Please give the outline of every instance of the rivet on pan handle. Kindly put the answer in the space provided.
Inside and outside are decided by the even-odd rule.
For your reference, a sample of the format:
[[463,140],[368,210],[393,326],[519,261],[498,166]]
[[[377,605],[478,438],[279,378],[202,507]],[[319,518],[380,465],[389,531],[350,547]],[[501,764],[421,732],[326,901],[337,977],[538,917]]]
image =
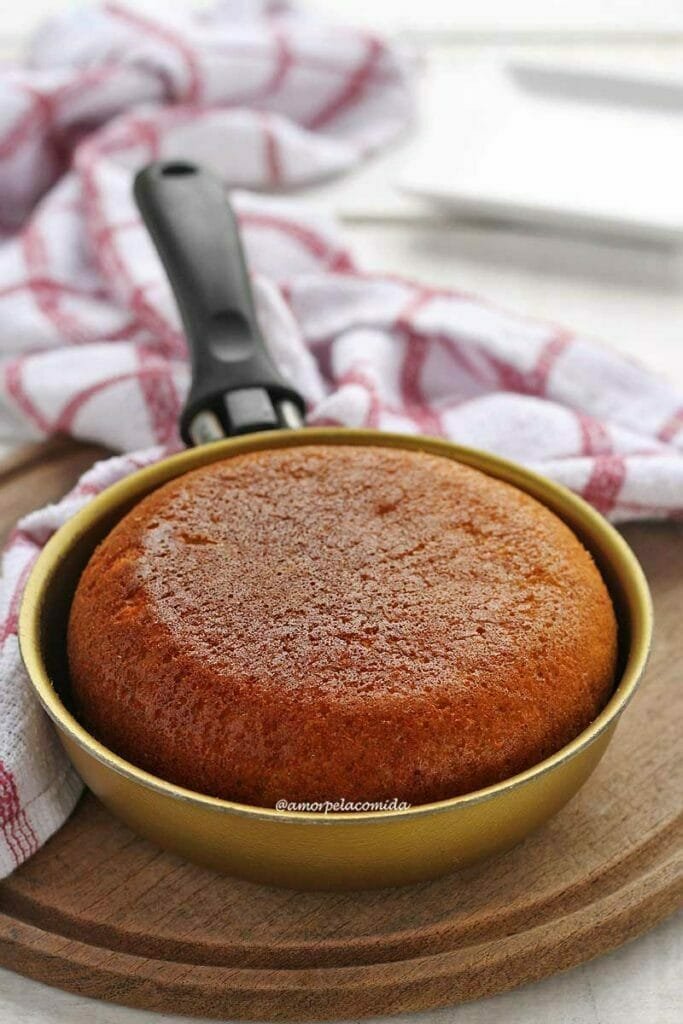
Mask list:
[[283,380],[266,349],[257,321],[237,224],[219,179],[191,162],[171,161],[151,164],[137,175],[134,188],[136,202],[164,265],[182,317],[191,358],[192,383],[180,420],[181,435],[187,444],[199,445],[228,436],[269,429],[302,427],[306,408],[300,394]]

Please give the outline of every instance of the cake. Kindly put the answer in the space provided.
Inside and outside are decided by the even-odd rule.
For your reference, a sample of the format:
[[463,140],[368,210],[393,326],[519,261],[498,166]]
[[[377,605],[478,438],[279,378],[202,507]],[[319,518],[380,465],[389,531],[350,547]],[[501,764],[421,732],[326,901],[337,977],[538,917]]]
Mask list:
[[480,789],[527,769],[563,747],[593,720],[610,696],[615,672],[618,628],[608,591],[590,555],[569,528],[550,510],[517,488],[454,461],[424,452],[375,446],[309,444],[240,454],[179,476],[140,501],[97,547],[79,581],[69,617],[68,654],[75,707],[80,720],[107,747],[152,774],[195,791],[247,804],[273,808],[277,802],[432,802]]

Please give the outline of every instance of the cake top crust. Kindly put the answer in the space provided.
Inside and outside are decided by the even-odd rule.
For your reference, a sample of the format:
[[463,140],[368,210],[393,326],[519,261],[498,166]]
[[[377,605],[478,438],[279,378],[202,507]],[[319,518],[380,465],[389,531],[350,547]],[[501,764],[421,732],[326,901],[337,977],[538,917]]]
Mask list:
[[[418,451],[371,446],[311,444],[252,452],[213,463],[170,481],[140,502],[100,545],[82,576],[71,613],[70,652],[76,692],[103,737],[139,759],[149,736],[147,766],[200,789],[188,765],[200,748],[215,769],[205,791],[267,804],[281,770],[291,792],[348,793],[387,788],[400,774],[401,743],[417,780],[413,795],[450,795],[540,760],[586,724],[603,703],[615,669],[616,627],[609,595],[589,553],[558,516],[519,489],[450,459]],[[298,769],[316,784],[298,787]],[[161,748],[168,750],[167,765],[154,762]],[[193,746],[192,723],[205,734]],[[439,763],[430,780],[430,757]]]

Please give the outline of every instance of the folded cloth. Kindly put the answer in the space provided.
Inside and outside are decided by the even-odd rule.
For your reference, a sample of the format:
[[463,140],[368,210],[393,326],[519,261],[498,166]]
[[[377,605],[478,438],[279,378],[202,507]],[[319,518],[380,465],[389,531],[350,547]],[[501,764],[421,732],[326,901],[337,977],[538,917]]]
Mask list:
[[[116,3],[61,18],[44,29],[34,42],[29,66],[0,74],[0,215],[8,233],[0,251],[0,432],[27,439],[63,432],[129,453],[96,465],[63,501],[23,518],[7,544],[0,595],[0,875],[6,874],[38,848],[69,814],[81,788],[27,685],[16,638],[17,612],[24,583],[39,550],[54,530],[104,486],[178,446],[177,415],[189,382],[184,343],[169,288],[131,200],[131,175],[148,160],[189,156],[213,168],[229,186],[270,188],[300,185],[345,170],[402,131],[412,112],[410,62],[398,49],[370,36],[323,23],[288,6],[241,1],[194,14],[171,9],[156,18]],[[463,293],[425,287],[404,279],[363,273],[327,218],[290,199],[237,192],[233,196],[253,273],[259,317],[277,364],[307,398],[310,424],[334,423],[440,435],[515,458],[568,485],[615,519],[679,516],[683,507],[683,399],[671,385],[621,357],[564,329],[509,314]]]

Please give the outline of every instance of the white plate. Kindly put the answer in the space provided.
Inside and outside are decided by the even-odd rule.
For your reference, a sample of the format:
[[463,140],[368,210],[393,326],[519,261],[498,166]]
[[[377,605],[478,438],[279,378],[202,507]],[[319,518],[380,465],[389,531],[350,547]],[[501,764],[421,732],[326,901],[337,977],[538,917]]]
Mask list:
[[544,64],[517,63],[504,66],[481,65],[457,70],[436,66],[429,91],[428,121],[399,174],[398,187],[409,193],[443,202],[469,216],[489,217],[675,243],[683,243],[683,77],[633,77],[603,69],[590,70]]

